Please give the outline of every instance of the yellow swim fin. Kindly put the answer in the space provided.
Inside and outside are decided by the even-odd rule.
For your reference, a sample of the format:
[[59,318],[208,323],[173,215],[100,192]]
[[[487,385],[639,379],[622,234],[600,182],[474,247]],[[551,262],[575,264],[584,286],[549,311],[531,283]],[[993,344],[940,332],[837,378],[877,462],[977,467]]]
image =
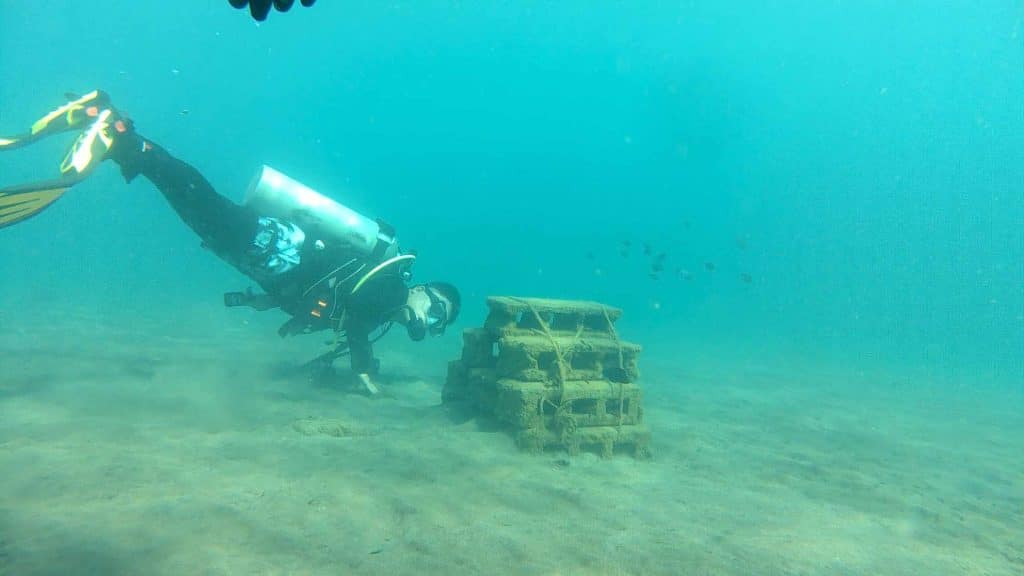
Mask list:
[[97,89],[82,96],[77,96],[73,94],[66,94],[67,102],[48,113],[34,122],[29,132],[11,137],[0,137],[0,150],[8,150],[18,148],[32,143],[47,136],[71,130],[79,130],[95,120],[102,109],[110,107],[110,97],[104,92]]
[[19,185],[0,189],[0,228],[6,227],[26,219],[40,212],[60,198],[68,189],[85,179],[109,154],[118,136],[131,131],[131,121],[120,116],[110,104],[109,96],[104,92],[96,90],[82,96],[67,95],[69,102],[53,110],[33,123],[30,132],[12,137],[0,137],[0,151],[22,147],[50,135],[71,131],[80,131],[61,163],[60,172],[64,177],[58,179]]
[[81,179],[74,178],[72,179],[60,179],[5,188],[0,188],[0,228],[7,227],[37,214],[52,204]]

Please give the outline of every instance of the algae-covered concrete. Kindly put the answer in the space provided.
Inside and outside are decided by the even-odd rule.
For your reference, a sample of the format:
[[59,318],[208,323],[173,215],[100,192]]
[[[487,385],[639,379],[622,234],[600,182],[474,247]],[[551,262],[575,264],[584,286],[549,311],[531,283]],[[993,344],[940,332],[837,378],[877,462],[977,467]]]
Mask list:
[[462,358],[451,362],[443,396],[446,402],[461,402],[481,416],[494,419],[509,429],[521,449],[532,452],[561,447],[573,455],[587,449],[608,457],[622,449],[636,456],[647,456],[650,433],[642,423],[642,393],[635,381],[639,378],[638,357],[642,349],[640,345],[620,340],[613,323],[622,315],[621,310],[595,302],[507,297],[492,297],[487,300],[490,312],[483,327],[464,330]]

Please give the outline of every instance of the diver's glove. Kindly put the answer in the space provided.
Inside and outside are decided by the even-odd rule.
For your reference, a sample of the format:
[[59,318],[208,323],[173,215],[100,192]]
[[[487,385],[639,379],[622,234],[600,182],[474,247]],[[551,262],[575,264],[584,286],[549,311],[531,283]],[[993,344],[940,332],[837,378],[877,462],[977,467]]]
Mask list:
[[[229,3],[235,8],[242,9],[248,6],[251,14],[254,19],[261,22],[267,19],[271,5],[279,12],[287,12],[294,5],[294,0],[229,0]],[[315,0],[300,0],[301,5],[305,7],[311,7],[315,2]]]
[[356,386],[356,390],[360,393],[373,397],[381,394],[380,388],[374,383],[369,374],[365,373],[360,373],[355,375],[354,382]]

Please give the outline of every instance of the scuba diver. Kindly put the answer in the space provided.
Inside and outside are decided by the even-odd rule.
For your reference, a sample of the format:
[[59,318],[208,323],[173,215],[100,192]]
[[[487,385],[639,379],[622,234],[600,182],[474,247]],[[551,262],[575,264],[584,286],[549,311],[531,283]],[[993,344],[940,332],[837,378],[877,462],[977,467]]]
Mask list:
[[107,159],[117,164],[127,183],[140,175],[154,184],[181,218],[201,238],[203,245],[257,283],[264,292],[232,292],[224,295],[225,306],[247,306],[259,310],[278,308],[291,316],[277,332],[283,337],[332,329],[335,335],[333,348],[309,363],[315,374],[325,375],[337,358],[349,353],[355,387],[371,396],[381,392],[372,378],[379,368],[371,347],[395,322],[404,326],[413,341],[443,334],[460,312],[460,294],[453,285],[441,281],[409,286],[415,254],[401,252],[392,228],[382,221],[368,219],[265,165],[259,170],[241,206],[218,194],[196,168],[174,157],[157,144],[137,133],[131,120],[118,113],[105,92],[95,91],[80,97],[68,96],[70,101],[37,120],[26,135],[0,139],[0,150],[15,149],[56,133],[80,131],[61,164],[61,178],[0,189],[0,229],[40,213]]

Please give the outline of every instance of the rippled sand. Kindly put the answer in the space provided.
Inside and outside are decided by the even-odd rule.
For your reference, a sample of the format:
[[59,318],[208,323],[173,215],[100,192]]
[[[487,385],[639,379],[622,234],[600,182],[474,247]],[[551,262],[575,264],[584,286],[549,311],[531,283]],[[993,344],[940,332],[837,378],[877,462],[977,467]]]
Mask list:
[[0,573],[7,574],[924,574],[1020,575],[1024,570],[1024,406],[1021,393],[966,383],[960,388],[881,375],[844,376],[810,366],[782,371],[773,362],[697,361],[671,370],[671,359],[652,359],[644,375],[646,418],[653,432],[653,460],[518,454],[507,435],[439,407],[444,362],[457,351],[457,342],[409,347],[398,336],[381,347],[391,398],[373,400],[309,382],[291,368],[317,352],[318,337],[284,343],[273,338],[273,321],[251,327],[218,311],[184,311],[160,322],[69,313],[58,327],[33,327],[21,319],[1,318],[0,459]]

